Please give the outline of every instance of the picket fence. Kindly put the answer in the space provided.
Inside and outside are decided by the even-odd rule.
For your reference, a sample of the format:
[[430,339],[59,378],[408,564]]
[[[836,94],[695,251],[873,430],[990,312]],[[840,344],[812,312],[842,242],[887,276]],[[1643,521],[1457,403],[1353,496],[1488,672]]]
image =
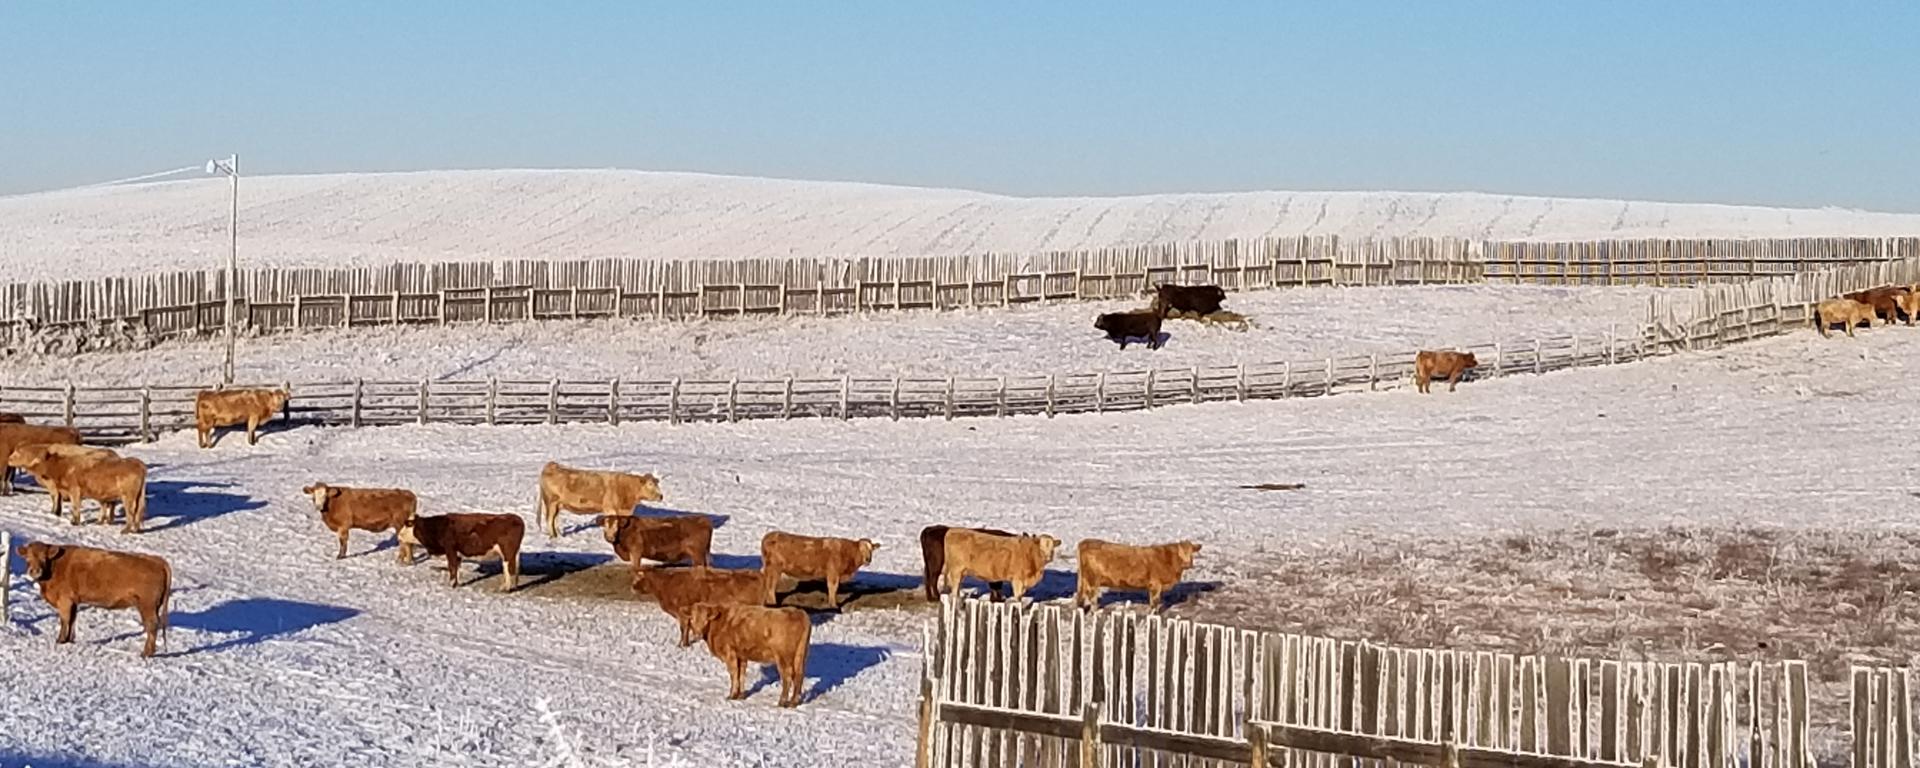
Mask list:
[[1891,261],[1860,264],[1797,274],[1762,278],[1730,284],[1704,285],[1683,293],[1657,294],[1650,299],[1648,338],[1656,349],[1708,349],[1812,326],[1813,309],[1821,301],[1844,294],[1883,286],[1920,284],[1920,255]]
[[1852,736],[1851,765],[1855,768],[1913,768],[1916,762],[1915,743],[1914,696],[1920,692],[1910,668],[1855,665],[1851,670],[1850,693],[1851,709],[1849,722]]
[[1404,648],[1243,629],[1113,610],[1084,612],[1065,605],[956,601],[948,597],[926,631],[919,713],[918,768],[1270,765],[1284,756],[1285,765],[1312,768],[1370,768],[1398,763],[1476,768],[1813,768],[1809,731],[1807,668],[1804,663],[1676,663],[1575,659],[1536,655]]
[[[1203,242],[1034,254],[840,259],[812,258],[665,261],[643,259],[541,260],[407,264],[341,269],[256,268],[239,272],[235,306],[237,327],[247,333],[389,324],[434,324],[621,317],[680,318],[794,313],[829,314],[883,310],[936,309],[1134,296],[1159,281],[1213,283],[1231,291],[1290,286],[1509,282],[1576,285],[1691,285],[1920,256],[1920,238],[1816,238],[1785,240],[1648,240],[1573,242],[1488,242],[1439,238],[1343,239],[1325,236]],[[168,338],[209,335],[224,326],[227,274],[212,269],[102,280],[0,285],[0,346],[55,352],[144,346]]]
[[[777,378],[614,380],[470,380],[259,382],[245,386],[286,387],[292,392],[286,415],[292,423],[351,427],[408,424],[456,424],[463,425],[725,421],[807,418],[939,418],[1120,412],[1186,404],[1319,396],[1397,386],[1412,377],[1416,352],[1354,355],[1307,361],[1016,376]],[[94,442],[151,441],[163,432],[192,427],[194,394],[216,385],[79,386],[69,383],[61,387],[0,385],[0,411],[16,412],[32,422],[72,425]],[[1478,377],[1532,374],[1641,359],[1652,353],[1643,336],[1573,335],[1461,347],[1479,357]]]

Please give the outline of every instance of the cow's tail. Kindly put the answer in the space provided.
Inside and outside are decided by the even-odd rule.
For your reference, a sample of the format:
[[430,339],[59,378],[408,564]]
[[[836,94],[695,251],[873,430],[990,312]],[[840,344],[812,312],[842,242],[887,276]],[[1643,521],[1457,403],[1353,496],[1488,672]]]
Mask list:
[[162,647],[170,649],[168,641],[170,630],[170,610],[171,594],[173,590],[171,565],[162,559],[165,576],[165,582],[158,612]]

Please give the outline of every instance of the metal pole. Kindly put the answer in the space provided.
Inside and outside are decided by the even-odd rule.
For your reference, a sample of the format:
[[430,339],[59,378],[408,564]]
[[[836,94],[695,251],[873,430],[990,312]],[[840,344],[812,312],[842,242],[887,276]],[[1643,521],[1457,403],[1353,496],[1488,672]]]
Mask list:
[[231,182],[230,245],[228,262],[225,319],[225,355],[223,365],[223,383],[230,386],[234,380],[235,336],[236,315],[235,308],[236,294],[238,290],[237,273],[238,169],[237,153],[229,158],[227,171]]

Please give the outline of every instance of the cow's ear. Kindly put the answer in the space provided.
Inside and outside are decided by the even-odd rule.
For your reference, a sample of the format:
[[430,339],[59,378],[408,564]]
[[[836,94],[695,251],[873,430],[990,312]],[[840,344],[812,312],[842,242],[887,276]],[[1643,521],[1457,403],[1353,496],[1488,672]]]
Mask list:
[[341,492],[341,488],[331,487],[326,488],[326,496],[330,499],[339,496]]

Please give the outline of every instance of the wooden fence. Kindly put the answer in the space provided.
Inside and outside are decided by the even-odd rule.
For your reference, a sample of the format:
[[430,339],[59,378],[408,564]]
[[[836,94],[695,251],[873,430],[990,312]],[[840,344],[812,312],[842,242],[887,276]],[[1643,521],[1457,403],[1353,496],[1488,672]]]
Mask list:
[[[1304,361],[999,377],[885,377],[611,380],[468,380],[261,382],[251,386],[287,386],[293,393],[286,413],[293,423],[355,427],[403,424],[501,424],[735,421],[804,418],[940,418],[1118,412],[1185,404],[1317,396],[1392,387],[1412,377],[1415,351],[1358,355]],[[192,427],[194,393],[215,385],[76,386],[0,386],[0,410],[18,413],[32,421],[71,425],[93,440],[107,442],[153,440],[159,433]],[[1651,354],[1645,337],[1608,335],[1564,336],[1459,348],[1476,354],[1481,364],[1474,377],[1535,373],[1637,360]]]
[[[1337,236],[1223,241],[1020,255],[831,259],[813,258],[670,261],[620,259],[403,264],[345,269],[251,269],[240,272],[235,313],[241,330],[251,333],[382,324],[432,324],[616,317],[677,318],[797,313],[824,314],[922,308],[938,309],[1131,296],[1155,282],[1207,282],[1235,291],[1286,286],[1512,282],[1579,285],[1692,285],[1920,255],[1920,238],[1506,243],[1424,238],[1342,240]],[[0,285],[0,346],[60,351],[143,346],[168,338],[209,334],[225,324],[226,274],[217,269],[90,281]]]
[[1673,663],[1576,659],[1483,652],[1397,648],[1280,633],[1265,633],[1129,612],[1083,612],[1068,606],[947,600],[926,634],[920,708],[918,768],[1001,766],[1267,766],[1284,754],[1288,766],[1356,768],[1408,763],[1476,768],[1814,768],[1808,737],[1808,682],[1805,664]]
[[1915,727],[1913,697],[1920,689],[1914,685],[1912,670],[1907,668],[1856,666],[1851,669],[1851,707],[1850,728],[1852,736],[1851,765],[1855,768],[1912,768],[1915,764]]
[[1814,306],[1826,299],[1879,286],[1920,284],[1920,255],[1893,261],[1868,263],[1797,274],[1762,278],[1730,284],[1703,285],[1692,291],[1651,297],[1648,335],[1652,346],[1661,351],[1676,349],[1707,349],[1810,327]]

